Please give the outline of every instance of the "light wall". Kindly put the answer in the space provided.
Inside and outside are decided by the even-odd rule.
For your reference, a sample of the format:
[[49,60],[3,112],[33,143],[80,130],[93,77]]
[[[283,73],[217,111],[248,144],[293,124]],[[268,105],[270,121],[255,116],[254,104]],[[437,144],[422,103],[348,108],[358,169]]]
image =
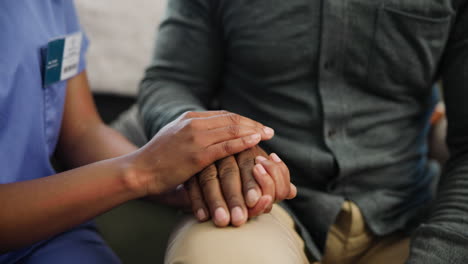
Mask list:
[[144,70],[150,60],[157,27],[165,10],[166,0],[75,0],[81,23],[91,43],[87,57],[88,63],[87,70],[93,92],[136,96],[138,84],[143,75]]

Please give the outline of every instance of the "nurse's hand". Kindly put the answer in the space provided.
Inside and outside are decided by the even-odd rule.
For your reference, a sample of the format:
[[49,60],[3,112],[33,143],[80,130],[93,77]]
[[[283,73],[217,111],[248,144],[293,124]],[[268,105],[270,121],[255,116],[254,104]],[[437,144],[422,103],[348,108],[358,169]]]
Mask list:
[[239,115],[223,111],[210,111],[208,112],[187,112],[169,124],[156,134],[150,142],[140,149],[129,156],[130,160],[127,181],[131,185],[132,189],[138,191],[141,196],[156,195],[175,189],[178,185],[183,183],[209,165],[220,159],[234,154],[257,145],[262,140],[266,140],[272,138],[265,133],[266,127],[259,123]]

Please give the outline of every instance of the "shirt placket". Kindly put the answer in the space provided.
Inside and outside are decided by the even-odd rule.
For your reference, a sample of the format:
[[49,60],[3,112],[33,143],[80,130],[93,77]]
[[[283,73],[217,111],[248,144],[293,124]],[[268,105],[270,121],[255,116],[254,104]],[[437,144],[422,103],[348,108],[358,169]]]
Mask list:
[[336,182],[345,174],[345,168],[343,166],[345,155],[343,156],[346,133],[346,103],[344,99],[346,90],[341,72],[342,72],[344,63],[344,55],[346,28],[346,14],[345,10],[347,0],[324,0],[322,3],[322,14],[321,36],[319,66],[319,78],[318,83],[319,93],[321,97],[323,116],[323,135],[324,141],[334,157],[338,168],[336,177],[330,181],[330,186],[336,186]]

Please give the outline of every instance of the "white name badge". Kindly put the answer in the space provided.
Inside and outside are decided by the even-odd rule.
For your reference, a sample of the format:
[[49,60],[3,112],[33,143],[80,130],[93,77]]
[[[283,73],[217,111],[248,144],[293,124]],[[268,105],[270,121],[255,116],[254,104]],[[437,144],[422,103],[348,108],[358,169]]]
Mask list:
[[56,82],[65,80],[76,75],[77,74],[80,60],[82,40],[82,32],[78,32],[73,34],[51,40],[47,46],[47,52],[45,70],[44,85],[46,86]]

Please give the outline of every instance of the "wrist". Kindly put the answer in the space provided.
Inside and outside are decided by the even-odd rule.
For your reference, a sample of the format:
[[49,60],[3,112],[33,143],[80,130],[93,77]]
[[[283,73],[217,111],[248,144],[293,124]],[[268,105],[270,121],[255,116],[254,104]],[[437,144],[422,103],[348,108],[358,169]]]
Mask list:
[[159,195],[168,190],[168,189],[163,179],[162,181],[160,170],[153,160],[158,160],[157,156],[154,152],[152,160],[148,162],[146,155],[143,148],[121,158],[124,160],[121,163],[125,183],[128,189],[132,191],[141,197],[145,197],[151,195]]
[[147,197],[150,194],[148,186],[150,185],[151,178],[148,177],[149,173],[144,173],[137,165],[137,160],[134,156],[134,154],[130,154],[119,158],[118,162],[120,171],[121,178],[124,185],[127,190],[137,196],[137,198]]

